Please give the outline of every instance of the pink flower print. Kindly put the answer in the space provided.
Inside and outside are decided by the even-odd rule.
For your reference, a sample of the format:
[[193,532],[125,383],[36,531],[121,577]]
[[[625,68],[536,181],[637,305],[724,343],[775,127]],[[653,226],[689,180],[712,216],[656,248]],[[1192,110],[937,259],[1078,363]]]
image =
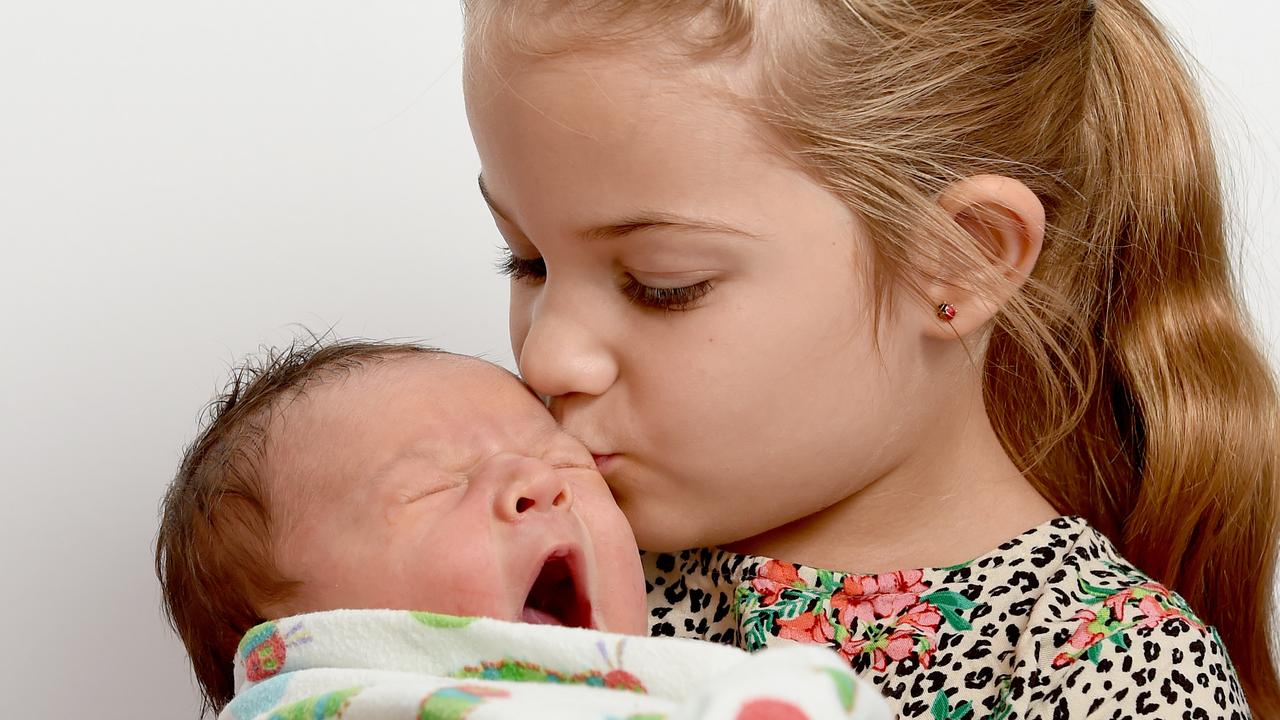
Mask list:
[[847,662],[852,663],[855,657],[861,653],[868,642],[867,638],[857,637],[850,637],[837,649],[837,653]]
[[1124,621],[1125,606],[1133,597],[1133,589],[1125,589],[1106,598],[1103,604],[1111,611],[1113,618],[1117,621]]
[[768,606],[777,602],[783,590],[802,584],[795,565],[774,560],[769,560],[757,573],[756,578],[752,580],[751,585],[754,590],[761,595],[760,606]]
[[901,661],[911,656],[915,645],[913,634],[910,629],[898,630],[888,638],[884,651],[888,658],[896,662]]
[[932,665],[932,659],[936,651],[936,647],[931,646],[930,648],[919,654],[919,658],[918,659],[921,667],[928,670]]
[[852,663],[856,657],[867,652],[872,653],[872,668],[877,671],[883,671],[887,669],[888,657],[883,649],[871,643],[867,638],[857,637],[851,637],[837,649],[838,654],[848,662]]
[[[872,669],[881,672],[886,670],[890,660],[899,662],[913,655],[916,643],[914,633],[909,629],[903,629],[895,632],[887,638],[874,641],[861,637],[852,637],[845,641],[837,650],[838,654],[851,664],[858,655],[869,653],[872,655]],[[933,649],[920,656],[920,662],[923,667],[930,667]]]
[[833,607],[841,611],[840,620],[846,627],[853,627],[855,618],[869,625],[877,618],[889,618],[918,603],[920,594],[929,588],[923,583],[923,570],[910,570],[876,575],[850,575],[845,578],[842,589],[833,594],[831,602]]
[[834,629],[825,614],[821,613],[806,612],[791,620],[778,619],[779,627],[778,637],[803,643],[824,644],[834,638]]
[[1138,607],[1143,616],[1142,620],[1139,622],[1139,626],[1146,628],[1154,628],[1158,626],[1164,618],[1170,615],[1177,615],[1177,611],[1170,611],[1165,609],[1158,600],[1155,595],[1147,595],[1139,601]]
[[1075,657],[1102,640],[1104,635],[1096,625],[1097,615],[1091,610],[1083,609],[1074,617],[1081,622],[1067,642],[1067,646],[1077,649],[1074,657],[1072,653],[1063,652],[1056,656],[1052,664],[1055,669],[1069,664],[1075,661]]
[[1170,590],[1156,583],[1144,583],[1135,590],[1129,591],[1132,596],[1138,598],[1138,608],[1143,617],[1137,625],[1144,628],[1155,628],[1166,619],[1175,618],[1181,618],[1193,627],[1203,630],[1203,626],[1185,614],[1177,608],[1165,604],[1162,599],[1167,600],[1172,594]]
[[1143,614],[1143,618],[1138,622],[1138,626],[1145,628],[1154,628],[1158,626],[1165,620],[1173,618],[1180,618],[1187,622],[1193,627],[1203,629],[1203,626],[1189,618],[1176,608],[1164,606],[1156,595],[1148,595],[1139,600],[1139,611]]
[[897,621],[899,626],[910,626],[916,628],[922,633],[931,636],[937,632],[943,620],[942,616],[935,606],[927,602],[923,602],[912,608]]
[[835,592],[832,596],[830,602],[833,609],[838,611],[841,624],[848,628],[856,627],[855,620],[860,620],[865,624],[871,624],[874,619],[874,611],[869,600],[862,599],[860,591],[856,592],[849,591],[851,578],[846,578],[844,582],[844,588]]

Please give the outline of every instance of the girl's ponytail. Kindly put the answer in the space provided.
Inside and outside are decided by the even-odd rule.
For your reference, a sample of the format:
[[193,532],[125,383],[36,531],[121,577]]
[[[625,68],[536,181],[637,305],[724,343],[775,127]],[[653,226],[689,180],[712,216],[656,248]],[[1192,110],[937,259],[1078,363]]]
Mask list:
[[[1109,249],[1105,308],[1096,308],[1094,327],[1100,372],[1098,397],[1109,406],[1074,430],[1074,448],[1092,444],[1099,459],[1097,439],[1112,435],[1120,442],[1107,449],[1123,451],[1132,486],[1080,494],[1099,499],[1087,507],[1070,508],[1110,531],[1127,558],[1183,595],[1207,621],[1217,626],[1233,659],[1256,717],[1280,717],[1280,691],[1273,662],[1271,624],[1280,504],[1280,408],[1274,376],[1252,337],[1231,273],[1222,195],[1206,119],[1196,87],[1156,20],[1135,0],[1096,0],[1081,129],[1080,177],[1074,184],[1083,198],[1080,234],[1090,245]],[[1123,422],[1092,428],[1089,420],[1109,413]],[[1093,481],[1107,483],[1105,464]]]

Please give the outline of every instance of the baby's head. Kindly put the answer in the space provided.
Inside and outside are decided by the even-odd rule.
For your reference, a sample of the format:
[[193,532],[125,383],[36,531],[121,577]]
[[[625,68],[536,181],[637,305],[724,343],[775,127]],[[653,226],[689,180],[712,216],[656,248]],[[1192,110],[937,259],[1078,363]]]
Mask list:
[[341,608],[408,609],[639,633],[644,625],[643,581],[633,536],[584,446],[559,428],[538,398],[510,373],[486,362],[410,345],[339,343],[289,350],[260,367],[244,368],[214,407],[210,423],[189,450],[165,501],[156,559],[167,611],[185,644],[208,702],[217,709],[231,698],[233,657],[240,636],[258,622],[299,613]]

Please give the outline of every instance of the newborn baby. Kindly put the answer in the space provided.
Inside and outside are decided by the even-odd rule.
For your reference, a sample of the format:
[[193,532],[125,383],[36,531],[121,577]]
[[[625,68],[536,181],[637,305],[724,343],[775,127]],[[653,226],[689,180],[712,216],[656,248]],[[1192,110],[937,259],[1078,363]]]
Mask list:
[[269,430],[265,471],[280,532],[273,538],[278,570],[299,583],[291,594],[262,604],[264,618],[335,608],[400,608],[639,634],[645,629],[644,586],[634,537],[584,445],[561,431],[538,398],[512,375],[495,365],[446,353],[418,353],[366,363],[309,389],[280,407]]
[[[521,685],[521,715],[539,709],[556,718],[581,709],[599,713],[669,711],[715,684],[710,674],[745,659],[737,649],[684,640],[624,638],[645,632],[644,581],[634,537],[585,447],[560,429],[536,395],[508,372],[487,362],[410,345],[339,343],[289,350],[260,367],[242,369],[213,410],[209,424],[189,450],[165,501],[156,559],[167,610],[187,649],[209,706],[227,717],[400,717],[388,707],[408,707],[414,717],[430,717],[429,704],[512,699],[513,690],[458,684],[458,680],[531,680],[582,687],[556,689],[554,695]],[[812,671],[829,659],[809,656],[801,676],[846,705],[856,683],[836,658],[820,677]],[[774,659],[753,672],[777,679],[787,675]],[[288,712],[270,710],[292,697]],[[759,681],[744,684],[759,695]]]

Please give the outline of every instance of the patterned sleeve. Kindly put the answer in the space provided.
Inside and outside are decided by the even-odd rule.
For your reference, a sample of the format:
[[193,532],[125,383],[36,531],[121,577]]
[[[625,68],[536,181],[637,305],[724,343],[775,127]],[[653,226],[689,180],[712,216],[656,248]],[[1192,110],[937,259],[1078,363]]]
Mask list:
[[1176,720],[1244,720],[1251,716],[1237,675],[1217,631],[1203,623],[1177,594],[1127,565],[1109,563],[1063,574],[1070,578],[1047,595],[1036,630],[1038,670],[1032,677],[1028,717],[1036,720],[1150,718]]
[[1251,717],[1242,689],[1216,631],[1191,626],[1186,621],[1177,620],[1154,627],[1126,633],[1123,641],[1104,640],[1110,647],[1093,661],[1087,656],[1066,665],[1042,667],[1042,675],[1048,682],[1029,709],[1029,719],[1090,718],[1106,719],[1143,718],[1178,720],[1244,720]]

